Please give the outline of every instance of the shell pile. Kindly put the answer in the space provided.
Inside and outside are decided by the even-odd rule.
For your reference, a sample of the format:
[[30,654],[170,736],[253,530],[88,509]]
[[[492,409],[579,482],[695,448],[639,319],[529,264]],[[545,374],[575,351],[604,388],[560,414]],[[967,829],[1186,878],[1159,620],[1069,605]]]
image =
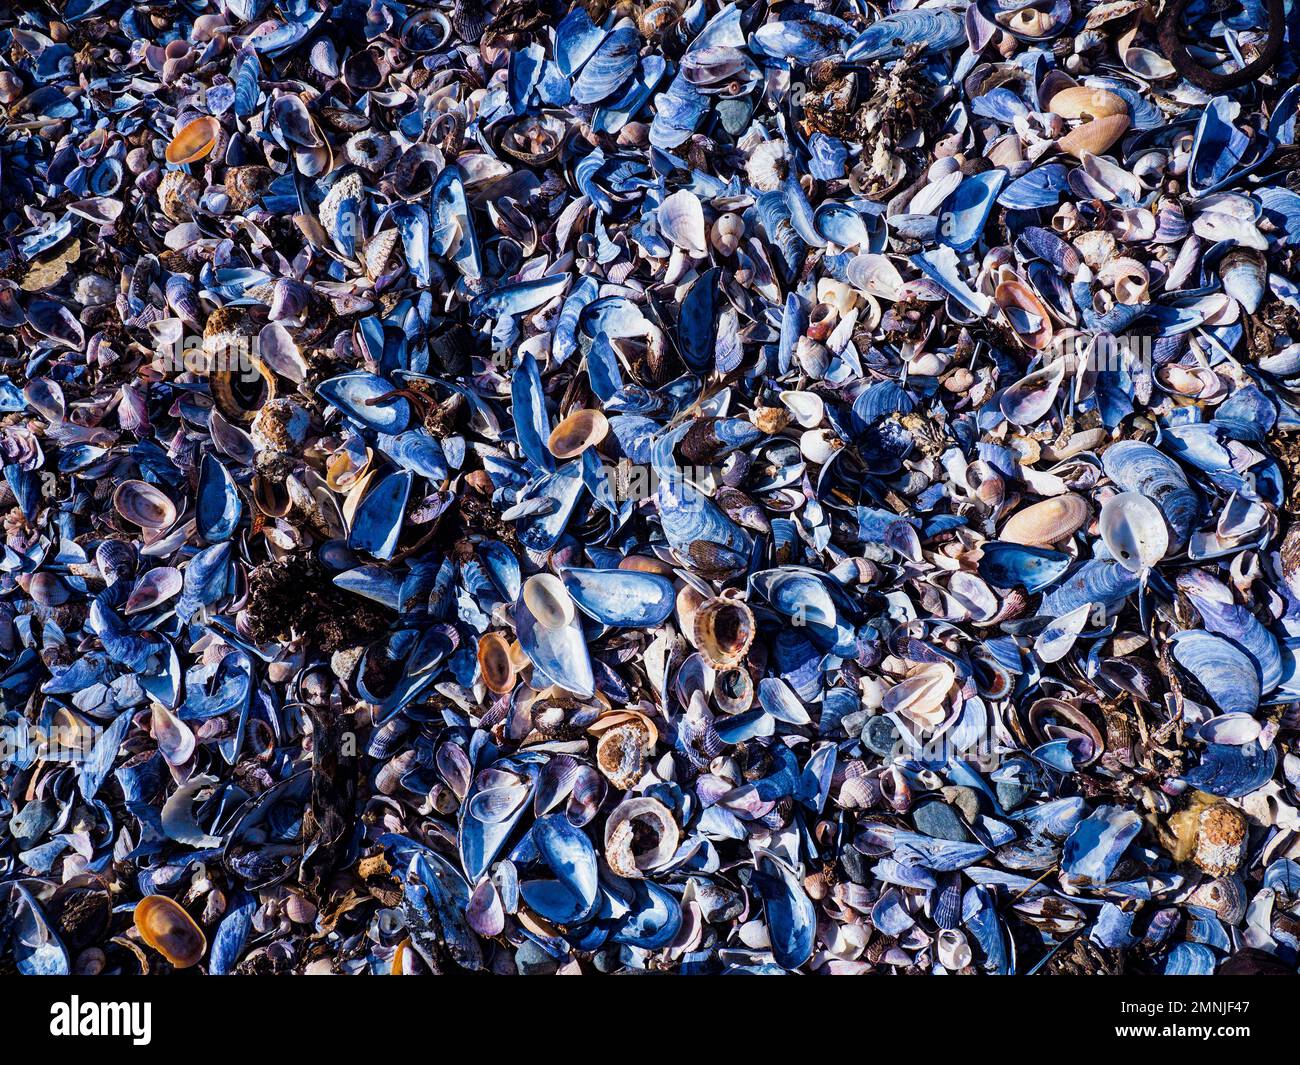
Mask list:
[[393,0],[72,0],[0,12],[0,515],[0,967],[31,973],[521,972],[1295,972],[1300,944],[1300,110],[1295,33],[1276,0],[1156,6],[1139,0],[722,3],[718,0],[397,3]]

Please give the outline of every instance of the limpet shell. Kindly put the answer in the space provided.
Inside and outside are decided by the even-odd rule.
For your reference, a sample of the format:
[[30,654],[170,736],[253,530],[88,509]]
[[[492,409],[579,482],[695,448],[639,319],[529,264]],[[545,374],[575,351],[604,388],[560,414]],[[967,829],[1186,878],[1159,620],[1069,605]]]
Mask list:
[[756,623],[752,612],[746,603],[738,599],[727,597],[717,597],[705,601],[695,610],[692,626],[695,644],[713,669],[730,669],[742,662],[756,634]]

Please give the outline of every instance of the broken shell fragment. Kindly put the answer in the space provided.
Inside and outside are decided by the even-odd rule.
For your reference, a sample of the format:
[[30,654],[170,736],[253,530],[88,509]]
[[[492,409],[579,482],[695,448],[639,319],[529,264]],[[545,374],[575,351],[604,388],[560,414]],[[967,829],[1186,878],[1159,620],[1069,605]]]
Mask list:
[[668,809],[654,798],[634,798],[623,801],[607,818],[605,832],[605,853],[608,864],[617,875],[636,879],[665,865],[676,852],[680,836],[677,825]]

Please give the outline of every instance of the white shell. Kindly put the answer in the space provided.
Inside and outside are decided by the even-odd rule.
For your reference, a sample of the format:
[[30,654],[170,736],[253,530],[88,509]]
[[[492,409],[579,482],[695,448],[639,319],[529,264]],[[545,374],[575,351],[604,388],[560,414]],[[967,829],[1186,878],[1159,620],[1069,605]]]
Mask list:
[[1169,550],[1168,528],[1158,507],[1144,495],[1134,492],[1124,492],[1111,497],[1103,505],[1099,520],[1099,529],[1103,540],[1114,558],[1130,572],[1140,573],[1158,563]]
[[814,429],[822,423],[825,413],[825,404],[821,397],[812,392],[793,390],[785,390],[778,395],[783,404],[790,412],[795,421],[804,429]]
[[960,929],[946,929],[939,932],[936,943],[936,950],[939,962],[948,970],[959,970],[969,965],[972,959],[972,952],[965,935]]
[[698,197],[688,190],[683,189],[667,197],[661,204],[658,210],[659,228],[664,237],[696,259],[706,255],[706,233],[703,210]]
[[883,707],[886,712],[896,712],[926,727],[935,727],[942,723],[945,716],[944,705],[955,678],[955,670],[946,663],[932,663],[892,687],[883,699]]
[[[656,799],[643,797],[625,800],[609,816],[605,830],[605,849],[607,862],[616,874],[630,878],[639,878],[667,863],[676,852],[681,836],[670,810]],[[633,847],[638,825],[644,833],[652,833],[656,840],[654,847]]]
[[528,609],[540,625],[553,629],[569,625],[573,620],[575,609],[573,601],[560,578],[552,573],[538,573],[528,578],[523,587],[523,599]]

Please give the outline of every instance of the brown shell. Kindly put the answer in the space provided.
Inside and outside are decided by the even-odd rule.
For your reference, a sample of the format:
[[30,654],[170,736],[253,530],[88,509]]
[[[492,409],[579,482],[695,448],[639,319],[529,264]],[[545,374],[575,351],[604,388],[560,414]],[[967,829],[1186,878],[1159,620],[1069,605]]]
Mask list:
[[1225,802],[1217,802],[1202,811],[1198,818],[1196,845],[1193,861],[1205,872],[1216,877],[1231,876],[1244,860],[1249,836],[1249,824],[1244,812]]
[[161,954],[177,969],[188,968],[198,963],[208,950],[205,934],[184,908],[170,898],[160,895],[150,895],[139,901],[134,912],[135,926],[146,943]]
[[1104,89],[1098,89],[1085,86],[1071,86],[1060,91],[1053,95],[1049,104],[1049,110],[1062,117],[1073,120],[1087,118],[1093,119],[1121,115],[1127,116],[1127,105],[1121,97]]
[[221,123],[210,115],[205,115],[185,123],[167,146],[166,156],[167,162],[182,166],[187,163],[196,163],[201,159],[205,159],[217,145],[217,140],[221,135]]
[[509,643],[500,632],[487,632],[478,640],[477,658],[484,683],[492,692],[499,694],[507,694],[513,690],[515,683],[515,668],[511,658]]
[[1090,516],[1090,509],[1086,500],[1077,494],[1069,493],[1060,496],[1050,497],[1018,511],[1010,517],[1002,527],[1000,538],[1005,541],[1025,545],[1050,545],[1071,536],[1086,524]]
[[1126,113],[1092,119],[1074,128],[1057,142],[1057,147],[1063,152],[1082,158],[1083,153],[1101,154],[1113,145],[1127,130],[1130,123]]
[[658,0],[645,7],[638,19],[638,28],[642,36],[649,40],[673,27],[680,20],[681,8],[677,0]]
[[600,410],[583,408],[572,412],[555,427],[548,439],[548,448],[555,457],[563,459],[573,458],[601,442],[608,433],[609,425],[607,418]]
[[178,169],[163,175],[157,189],[158,200],[166,217],[175,222],[189,221],[197,207],[203,188],[202,182]]
[[275,177],[274,172],[267,167],[254,165],[228,167],[225,176],[225,186],[232,211],[241,212],[252,206]]
[[621,560],[617,568],[627,570],[657,574],[672,579],[675,575],[673,568],[670,564],[652,555],[631,554]]

